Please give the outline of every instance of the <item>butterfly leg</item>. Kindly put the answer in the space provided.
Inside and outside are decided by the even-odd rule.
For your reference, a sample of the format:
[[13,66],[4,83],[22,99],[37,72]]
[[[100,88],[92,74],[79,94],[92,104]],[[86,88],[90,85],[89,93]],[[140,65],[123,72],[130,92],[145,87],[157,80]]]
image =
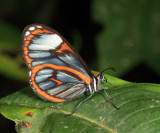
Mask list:
[[99,90],[98,92],[103,91],[105,94],[109,99],[107,99],[112,106],[118,110],[120,109],[117,107],[116,106],[111,100],[110,96],[109,96],[105,90],[106,89],[101,89],[103,90]]
[[93,96],[93,94],[90,95],[82,101],[73,109],[72,113],[65,115],[66,116],[71,116],[74,112],[75,114],[75,112],[79,107],[81,104],[85,102]]

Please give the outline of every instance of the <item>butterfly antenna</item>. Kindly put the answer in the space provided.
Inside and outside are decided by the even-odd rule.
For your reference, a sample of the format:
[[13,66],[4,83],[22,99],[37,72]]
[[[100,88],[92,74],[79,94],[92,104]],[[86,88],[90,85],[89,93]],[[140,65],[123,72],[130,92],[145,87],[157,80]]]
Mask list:
[[[125,45],[119,52],[112,58],[111,61],[106,65],[105,69],[101,71],[103,72],[109,69],[112,69],[113,71],[117,71],[114,68],[111,67],[111,68],[107,68],[107,66],[109,66],[110,64],[112,64],[113,61],[115,61],[115,59],[117,59],[118,56],[122,54],[123,51],[127,48],[128,48],[132,46],[132,44]],[[107,68],[107,69],[106,69]]]
[[116,71],[116,69],[112,67],[108,68],[107,68],[100,72],[103,73],[105,71],[110,69],[114,71],[115,73]]

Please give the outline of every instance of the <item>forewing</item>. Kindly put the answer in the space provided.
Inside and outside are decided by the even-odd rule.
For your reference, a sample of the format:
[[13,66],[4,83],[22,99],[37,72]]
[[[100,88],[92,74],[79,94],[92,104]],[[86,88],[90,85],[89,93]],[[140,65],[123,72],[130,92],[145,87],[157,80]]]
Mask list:
[[52,29],[46,26],[39,24],[33,24],[28,26],[27,26],[24,31],[22,36],[23,48],[22,46],[23,56],[25,61],[29,69],[34,69],[35,66],[43,64],[48,64],[46,63],[69,67],[74,69],[80,72],[89,77],[93,76],[92,75],[86,64],[82,59],[80,56],[72,47],[59,33]]

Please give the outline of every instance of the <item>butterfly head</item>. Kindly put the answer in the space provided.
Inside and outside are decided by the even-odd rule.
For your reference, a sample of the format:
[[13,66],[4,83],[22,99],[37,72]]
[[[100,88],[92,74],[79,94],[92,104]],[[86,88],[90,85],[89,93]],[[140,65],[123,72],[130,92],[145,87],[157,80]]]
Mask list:
[[108,81],[107,80],[102,72],[98,74],[94,74],[95,77],[97,81],[97,86],[95,91],[99,91],[99,90],[103,84],[104,84]]
[[94,76],[96,77],[98,81],[98,85],[101,81],[101,85],[100,88],[103,84],[107,83],[111,84],[106,80],[108,79],[104,76],[103,72],[110,69],[114,71],[117,71],[112,67],[108,68],[105,69],[97,75]]
[[101,81],[102,84],[104,84],[108,81],[107,80],[104,75],[103,73],[99,73],[97,77],[98,80]]

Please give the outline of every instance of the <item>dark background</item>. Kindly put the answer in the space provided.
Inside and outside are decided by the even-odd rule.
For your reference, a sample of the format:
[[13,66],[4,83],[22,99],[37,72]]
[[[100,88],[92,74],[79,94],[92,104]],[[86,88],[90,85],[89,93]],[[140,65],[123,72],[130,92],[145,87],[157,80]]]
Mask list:
[[[116,59],[107,67],[113,66],[117,71],[117,73],[107,72],[110,74],[131,82],[160,83],[160,60],[160,42],[159,37],[160,19],[157,14],[160,13],[159,7],[160,3],[157,1],[152,2],[148,0],[130,2],[121,0],[117,2],[101,0],[89,0],[85,1],[65,0],[23,0],[25,1],[17,0],[1,0],[0,3],[0,87],[0,96],[1,98],[21,89],[29,85],[28,80],[28,70],[23,61],[21,53],[21,34],[25,26],[34,23],[41,23],[50,26],[62,34],[73,46],[87,63],[92,70],[100,71],[108,64],[105,62],[110,62],[116,55]],[[0,119],[0,126],[1,132],[10,133],[15,133],[15,123],[1,116]],[[125,50],[120,54],[118,54],[120,50],[129,43],[133,43],[133,46]],[[123,65],[124,59],[127,59],[131,62],[127,65]],[[105,41],[105,36],[107,37]]]

